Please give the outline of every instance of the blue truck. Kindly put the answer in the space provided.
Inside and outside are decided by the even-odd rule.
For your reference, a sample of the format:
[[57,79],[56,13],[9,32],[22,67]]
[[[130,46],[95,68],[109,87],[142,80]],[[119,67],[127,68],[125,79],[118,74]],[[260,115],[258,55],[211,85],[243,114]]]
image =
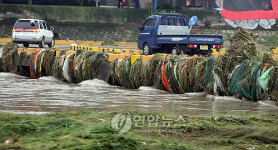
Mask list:
[[[191,29],[193,25],[197,22],[197,16],[192,17],[188,22],[187,18],[184,15],[176,13],[158,13],[147,18],[143,25],[139,24],[138,28],[140,31],[138,38],[138,49],[143,50],[143,54],[148,55],[155,53],[170,53],[174,55],[178,55],[182,53],[190,55],[198,54],[210,56],[212,52],[211,48],[220,49],[222,44],[222,35],[204,35],[198,34],[194,35],[190,34]],[[192,20],[196,20],[194,23],[191,23]]]

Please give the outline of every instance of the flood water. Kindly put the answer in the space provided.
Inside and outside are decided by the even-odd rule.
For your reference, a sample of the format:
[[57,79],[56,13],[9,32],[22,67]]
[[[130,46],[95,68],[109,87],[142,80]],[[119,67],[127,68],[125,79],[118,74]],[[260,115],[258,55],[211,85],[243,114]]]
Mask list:
[[278,113],[278,107],[271,101],[249,102],[236,99],[232,97],[223,97],[209,96],[204,93],[172,94],[150,87],[141,87],[135,90],[131,90],[116,86],[112,86],[100,80],[93,80],[85,81],[79,84],[71,84],[59,81],[59,80],[53,77],[42,77],[39,79],[32,79],[10,73],[0,73],[0,108],[1,112],[21,113],[33,113],[38,114],[50,112],[57,112],[73,110],[87,109],[97,111],[154,111],[178,114],[209,115],[223,114],[231,112],[244,112],[265,113]]

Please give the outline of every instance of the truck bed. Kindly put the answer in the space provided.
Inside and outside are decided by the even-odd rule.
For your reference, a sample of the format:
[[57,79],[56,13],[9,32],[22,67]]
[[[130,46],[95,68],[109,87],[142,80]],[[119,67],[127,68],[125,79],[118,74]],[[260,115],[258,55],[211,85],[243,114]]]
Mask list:
[[157,35],[157,44],[205,44],[209,45],[213,44],[217,45],[217,44],[221,45],[222,43],[222,36],[216,35],[194,35],[188,34],[190,35]]

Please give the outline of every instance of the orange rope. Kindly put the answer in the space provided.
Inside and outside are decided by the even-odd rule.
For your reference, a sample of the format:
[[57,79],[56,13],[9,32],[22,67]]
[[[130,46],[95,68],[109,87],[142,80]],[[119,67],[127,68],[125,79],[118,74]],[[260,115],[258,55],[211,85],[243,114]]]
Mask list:
[[169,88],[169,83],[165,74],[165,60],[164,60],[161,67],[162,75],[162,82],[164,86],[168,92],[171,92]]
[[[32,64],[30,64],[30,74],[31,78],[36,79],[40,78],[34,74],[33,71]],[[37,49],[34,56],[34,64],[35,64],[37,56],[40,51],[41,50]]]

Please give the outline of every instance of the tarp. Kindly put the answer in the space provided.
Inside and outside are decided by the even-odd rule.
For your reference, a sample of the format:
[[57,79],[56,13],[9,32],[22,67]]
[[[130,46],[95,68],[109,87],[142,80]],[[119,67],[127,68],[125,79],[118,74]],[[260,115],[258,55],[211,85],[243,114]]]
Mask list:
[[258,80],[263,89],[266,91],[268,90],[268,82],[270,78],[270,73],[269,75],[270,71],[274,68],[272,67],[266,71]]
[[221,8],[221,14],[225,19],[225,21],[233,27],[239,27],[249,29],[254,29],[259,25],[264,28],[266,29],[270,29],[272,25],[276,24],[276,19],[278,19],[278,0],[216,0],[216,3],[219,8]]
[[244,20],[263,19],[278,19],[278,1],[276,0],[220,0],[216,1],[219,2],[218,6],[222,9],[221,14],[224,18],[231,20]]

